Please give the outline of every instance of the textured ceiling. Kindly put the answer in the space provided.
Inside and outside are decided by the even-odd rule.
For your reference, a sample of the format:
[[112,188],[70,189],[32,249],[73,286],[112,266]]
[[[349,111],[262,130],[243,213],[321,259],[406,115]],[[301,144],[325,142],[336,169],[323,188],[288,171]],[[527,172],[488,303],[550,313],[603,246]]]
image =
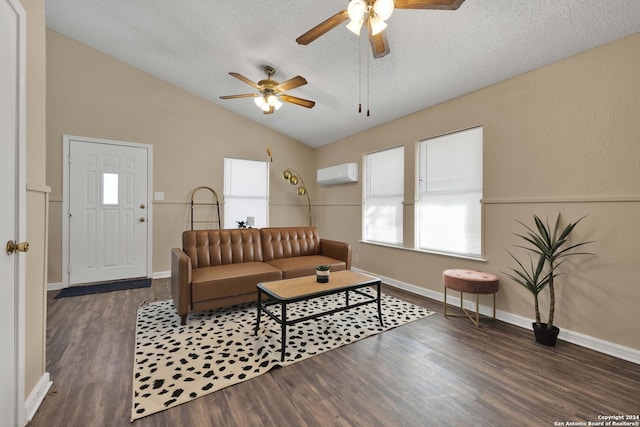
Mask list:
[[[347,0],[46,0],[47,26],[59,32],[264,125],[310,146],[318,147],[367,129],[640,31],[640,0],[466,0],[457,11],[417,10],[396,10],[388,22],[387,35],[392,52],[380,59],[372,59],[366,37],[361,40],[341,25],[307,46],[297,45],[295,38],[347,6]],[[277,70],[273,79],[281,82],[297,75],[303,75],[309,83],[286,93],[317,102],[312,110],[287,103],[273,115],[263,115],[250,98],[221,100],[219,96],[254,92],[251,87],[227,74],[233,70],[256,82],[266,77],[262,65],[271,65]],[[367,55],[359,61],[359,44]],[[359,98],[363,106],[363,113],[358,113]],[[364,113],[368,105],[370,117]]]

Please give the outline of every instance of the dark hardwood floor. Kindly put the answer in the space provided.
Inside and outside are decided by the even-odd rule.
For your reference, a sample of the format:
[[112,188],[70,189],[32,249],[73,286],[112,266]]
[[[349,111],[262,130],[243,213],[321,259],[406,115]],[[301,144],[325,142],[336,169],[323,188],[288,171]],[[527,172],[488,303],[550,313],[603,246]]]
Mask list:
[[[478,331],[467,318],[443,318],[441,303],[386,287],[385,292],[434,310],[438,314],[283,368],[277,368],[264,375],[134,422],[135,427],[162,426],[552,426],[575,421],[596,422],[601,415],[640,415],[640,366],[561,341],[553,349],[534,343],[532,332],[500,322],[485,321]],[[48,296],[47,369],[54,383],[29,426],[130,426],[131,385],[136,309],[144,301],[169,299],[169,279],[159,279],[148,288],[54,300],[55,291]]]

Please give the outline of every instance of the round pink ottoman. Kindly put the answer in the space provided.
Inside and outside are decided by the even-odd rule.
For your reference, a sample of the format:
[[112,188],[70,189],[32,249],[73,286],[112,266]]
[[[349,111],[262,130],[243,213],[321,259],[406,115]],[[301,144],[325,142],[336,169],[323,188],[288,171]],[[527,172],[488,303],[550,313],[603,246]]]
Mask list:
[[[468,317],[478,328],[480,315],[479,310],[479,295],[484,294],[493,294],[493,320],[496,317],[495,296],[499,288],[499,280],[497,276],[493,274],[481,271],[462,269],[450,269],[443,272],[444,297],[444,313],[445,317]],[[447,289],[449,289],[460,292],[460,308],[463,314],[447,314]],[[464,301],[463,297],[464,293],[475,294],[476,296],[475,312],[473,317],[463,306]]]

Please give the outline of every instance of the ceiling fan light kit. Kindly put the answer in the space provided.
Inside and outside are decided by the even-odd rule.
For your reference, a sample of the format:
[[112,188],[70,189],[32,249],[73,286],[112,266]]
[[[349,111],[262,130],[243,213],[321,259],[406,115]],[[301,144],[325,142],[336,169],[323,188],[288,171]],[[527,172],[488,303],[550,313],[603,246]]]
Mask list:
[[384,31],[387,26],[386,20],[390,18],[395,9],[420,9],[457,10],[465,0],[350,0],[346,10],[342,10],[314,27],[296,39],[297,44],[307,45],[349,19],[350,21],[345,27],[358,36],[361,28],[366,23],[371,47],[374,58],[381,58],[391,51]]
[[284,104],[278,100],[278,98],[274,95],[270,95],[266,96],[258,96],[254,98],[254,103],[266,113],[270,111],[274,107],[276,111]]
[[372,29],[372,35],[378,34],[386,28],[387,24],[384,22],[390,17],[393,12],[394,8],[393,0],[377,0],[372,4],[370,1],[366,4],[364,0],[350,0],[347,10],[350,21],[346,27],[355,34],[359,36],[360,30],[366,18],[369,22]]

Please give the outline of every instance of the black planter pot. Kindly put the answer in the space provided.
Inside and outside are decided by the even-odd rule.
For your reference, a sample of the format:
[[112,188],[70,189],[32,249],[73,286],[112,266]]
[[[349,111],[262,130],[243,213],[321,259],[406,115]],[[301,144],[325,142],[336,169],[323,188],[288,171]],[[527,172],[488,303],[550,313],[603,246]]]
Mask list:
[[547,323],[539,323],[533,322],[532,324],[536,341],[541,344],[549,346],[555,346],[559,332],[559,328],[553,325],[551,329],[547,329]]
[[328,283],[329,281],[329,272],[327,271],[320,271],[316,273],[316,279],[318,283]]

